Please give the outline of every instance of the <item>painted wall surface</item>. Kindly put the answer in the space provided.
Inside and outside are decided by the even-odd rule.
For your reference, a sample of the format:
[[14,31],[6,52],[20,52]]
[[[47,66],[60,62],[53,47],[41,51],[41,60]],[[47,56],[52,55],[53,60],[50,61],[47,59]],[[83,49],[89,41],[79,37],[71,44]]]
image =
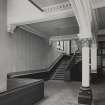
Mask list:
[[6,0],[0,0],[0,91],[4,91],[6,89],[7,81],[7,73],[11,72],[27,70],[33,70],[43,68],[45,68],[54,61],[59,54],[58,54],[53,46],[49,46],[48,42],[47,42],[43,39],[35,35],[29,33],[18,28],[16,29],[14,34],[11,34],[7,33],[7,7]]
[[27,0],[8,0],[7,3],[8,17],[8,23],[21,23],[22,21],[22,23],[26,21],[38,19],[42,17],[43,16],[45,15],[40,11]]
[[[6,0],[0,0],[0,91],[4,91],[6,88],[7,73],[12,72],[18,71],[31,70],[40,69],[48,67],[61,53],[62,52],[58,52],[56,48],[56,43],[54,43],[50,46],[48,42],[45,40],[35,35],[29,33],[18,28],[16,29],[14,34],[11,34],[7,33],[7,5]],[[12,6],[10,10],[12,13]],[[14,0],[9,0],[12,1],[16,1]],[[17,1],[20,2],[20,0]],[[17,4],[16,4],[17,6],[19,5]],[[21,11],[20,9],[19,12]],[[17,14],[16,17],[18,14],[17,12]],[[21,0],[23,1],[25,0]],[[14,15],[15,17],[15,14]]]
[[7,23],[6,22],[7,18],[6,13],[7,15],[6,11],[7,7],[6,9],[7,4],[6,6],[6,0],[0,0],[0,92],[6,90],[6,84],[7,86],[6,81],[7,83],[6,78],[7,73],[11,71],[11,64],[12,66],[11,61],[11,57],[10,42],[9,44],[10,40],[9,35],[8,37],[6,30],[7,32]]
[[58,51],[56,45],[56,41],[51,44],[53,45],[50,45],[47,51],[47,64],[48,66],[52,64],[54,61],[55,59],[56,61],[57,57],[59,57],[61,53],[61,52]]
[[49,44],[46,40],[30,33],[23,30],[19,28],[18,28],[14,31],[16,32],[12,35],[9,36],[11,36],[13,49],[12,48],[13,56],[13,60],[14,66],[13,71],[19,71],[30,70],[34,70],[38,69],[47,68],[49,65],[50,64],[59,56],[59,53],[57,52],[55,46],[54,48],[54,43],[51,47]]
[[58,13],[58,11],[49,13],[49,14],[44,13],[39,10],[27,0],[7,0],[8,16],[7,21],[8,19],[7,23],[8,21],[8,25],[13,24],[19,25],[21,24],[25,24],[32,23],[37,21],[38,22],[42,22],[43,20],[45,21],[52,20],[56,19],[63,18],[70,16],[74,16],[74,13],[70,10],[59,11]]

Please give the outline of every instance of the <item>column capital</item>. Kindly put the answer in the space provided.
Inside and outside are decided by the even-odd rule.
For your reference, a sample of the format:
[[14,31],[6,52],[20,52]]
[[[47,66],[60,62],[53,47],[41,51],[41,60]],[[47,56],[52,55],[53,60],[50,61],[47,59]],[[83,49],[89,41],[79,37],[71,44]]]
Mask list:
[[91,44],[91,48],[97,48],[97,42],[93,40],[92,40]]
[[15,24],[11,24],[7,26],[7,32],[11,33],[12,34],[13,34],[17,26]]
[[91,43],[91,39],[89,38],[85,38],[80,40],[81,41],[82,47],[89,47]]

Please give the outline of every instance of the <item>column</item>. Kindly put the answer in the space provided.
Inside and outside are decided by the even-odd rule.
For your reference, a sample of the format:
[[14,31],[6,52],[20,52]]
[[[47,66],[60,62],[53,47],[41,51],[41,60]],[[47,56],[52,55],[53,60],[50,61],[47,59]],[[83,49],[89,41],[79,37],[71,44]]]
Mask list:
[[94,42],[92,42],[91,47],[91,81],[94,82],[96,81],[97,77],[97,44]]
[[89,87],[90,85],[90,76],[89,63],[89,40],[87,39],[83,40],[82,41],[82,87]]
[[89,51],[89,46],[90,42],[89,39],[86,38],[86,39],[81,40],[82,46],[82,86],[80,88],[78,99],[78,103],[80,104],[87,105],[91,105],[92,99],[92,92],[90,86],[90,74],[89,59],[89,54],[90,56]]

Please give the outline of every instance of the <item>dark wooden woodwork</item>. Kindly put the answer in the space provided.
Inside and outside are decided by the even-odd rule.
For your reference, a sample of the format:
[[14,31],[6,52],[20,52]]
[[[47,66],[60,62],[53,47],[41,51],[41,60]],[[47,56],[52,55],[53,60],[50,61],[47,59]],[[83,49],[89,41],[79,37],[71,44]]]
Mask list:
[[15,78],[11,79],[8,79],[7,87],[7,91],[0,93],[0,105],[32,105],[36,103],[34,102],[36,102],[43,98],[44,96],[44,84],[43,80],[27,79],[20,79]]

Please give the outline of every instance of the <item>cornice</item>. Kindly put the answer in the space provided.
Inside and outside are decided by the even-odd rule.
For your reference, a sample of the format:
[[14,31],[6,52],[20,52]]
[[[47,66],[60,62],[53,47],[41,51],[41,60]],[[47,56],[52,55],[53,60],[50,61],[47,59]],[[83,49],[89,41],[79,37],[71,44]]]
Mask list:
[[47,13],[51,13],[60,11],[70,9],[72,9],[71,6],[70,2],[68,1],[66,2],[65,2],[54,5],[46,7],[43,8],[44,12]]

